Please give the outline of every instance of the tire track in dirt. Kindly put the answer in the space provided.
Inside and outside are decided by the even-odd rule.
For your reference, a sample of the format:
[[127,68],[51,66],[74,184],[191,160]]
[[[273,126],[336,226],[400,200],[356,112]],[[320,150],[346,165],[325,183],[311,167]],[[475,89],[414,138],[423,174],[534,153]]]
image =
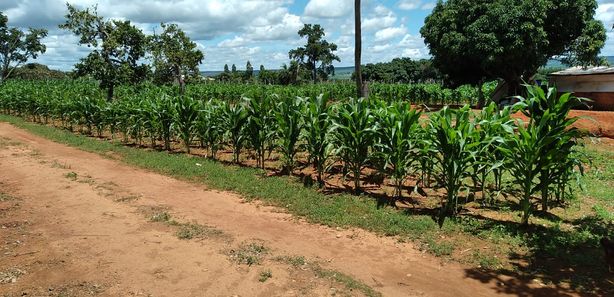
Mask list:
[[[130,167],[116,161],[46,140],[4,123],[0,123],[0,136],[27,144],[46,158],[71,169],[54,168],[33,160],[32,156],[16,156],[4,153],[0,161],[0,181],[12,183],[16,193],[28,201],[37,197],[42,199],[32,207],[50,206],[38,218],[53,218],[58,221],[45,223],[42,234],[55,234],[48,239],[53,250],[62,251],[73,247],[88,253],[81,255],[71,255],[75,265],[86,265],[91,274],[81,274],[83,281],[95,280],[96,268],[90,257],[98,259],[106,269],[119,275],[120,285],[112,286],[106,292],[125,294],[126,288],[136,292],[144,284],[149,284],[148,292],[173,292],[175,296],[228,296],[231,291],[241,296],[270,295],[293,296],[286,293],[295,289],[287,271],[280,266],[273,271],[275,280],[281,274],[272,292],[253,285],[258,282],[253,269],[247,273],[239,271],[219,251],[220,243],[210,245],[208,240],[200,244],[179,240],[167,231],[153,228],[134,212],[135,207],[168,206],[173,215],[187,221],[195,221],[220,230],[232,236],[237,243],[256,239],[261,240],[280,254],[305,256],[311,259],[320,259],[325,266],[352,276],[374,288],[385,296],[468,296],[517,295],[521,293],[505,286],[468,277],[462,266],[454,263],[442,264],[440,260],[419,251],[410,244],[397,242],[394,238],[381,237],[362,230],[337,230],[327,227],[305,223],[276,208],[260,206],[255,203],[246,203],[236,194],[208,190],[203,187],[147,171]],[[123,204],[103,197],[95,185],[108,185],[102,189],[120,197],[140,197]],[[93,183],[74,183],[62,176],[67,170],[89,178]],[[331,293],[316,285],[307,296],[323,296]],[[519,284],[518,288],[530,289],[529,285],[502,276],[501,281]],[[65,236],[71,234],[92,234],[109,235],[99,237]],[[159,278],[155,271],[165,272]],[[209,270],[201,270],[204,262]]]

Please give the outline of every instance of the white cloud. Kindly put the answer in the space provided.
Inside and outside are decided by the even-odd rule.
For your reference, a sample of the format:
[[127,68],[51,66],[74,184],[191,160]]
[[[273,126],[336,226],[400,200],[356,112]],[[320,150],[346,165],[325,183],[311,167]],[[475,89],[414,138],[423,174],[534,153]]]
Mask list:
[[353,11],[353,0],[310,0],[306,6],[304,12],[305,16],[311,17],[322,18],[338,18],[343,17],[349,14]]
[[608,29],[611,29],[614,22],[614,3],[606,3],[599,5],[596,11],[596,18],[600,20],[605,24]]
[[407,29],[404,27],[390,27],[377,31],[375,34],[375,40],[378,41],[386,41],[402,36],[407,33]]
[[400,9],[405,10],[413,10],[418,9],[427,10],[431,9],[435,6],[435,2],[433,1],[411,0],[400,0],[397,5]]
[[218,47],[224,48],[235,47],[243,46],[247,44],[248,42],[249,41],[244,38],[239,36],[235,36],[234,38],[230,39],[226,39],[219,43],[218,42]]
[[397,19],[395,15],[389,11],[386,15],[381,15],[363,19],[361,23],[362,29],[366,31],[374,30],[378,30],[392,26],[396,23]]
[[370,48],[370,50],[376,53],[378,53],[382,52],[391,48],[391,45],[389,44],[386,44],[382,45],[376,45]]

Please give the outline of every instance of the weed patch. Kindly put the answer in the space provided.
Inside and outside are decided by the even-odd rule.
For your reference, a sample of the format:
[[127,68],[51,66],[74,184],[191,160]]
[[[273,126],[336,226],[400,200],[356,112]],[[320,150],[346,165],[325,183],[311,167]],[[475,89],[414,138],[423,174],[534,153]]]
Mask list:
[[230,260],[238,264],[244,264],[249,266],[256,265],[260,265],[265,256],[269,253],[269,249],[261,242],[254,241],[240,244],[238,248],[230,250],[228,253]]
[[78,177],[78,174],[74,172],[71,172],[64,174],[64,177],[72,181],[76,181]]
[[263,270],[265,271],[260,272],[259,277],[259,281],[261,282],[265,282],[272,277],[272,271],[269,269]]

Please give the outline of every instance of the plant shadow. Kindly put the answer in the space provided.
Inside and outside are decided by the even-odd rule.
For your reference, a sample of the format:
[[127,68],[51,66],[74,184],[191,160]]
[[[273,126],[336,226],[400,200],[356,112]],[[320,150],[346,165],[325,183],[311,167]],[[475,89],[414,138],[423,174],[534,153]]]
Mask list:
[[[477,215],[467,214],[483,223],[465,231],[476,234],[495,230],[505,236],[517,237],[528,249],[528,253],[520,254],[512,251],[509,256],[513,268],[503,269],[471,268],[465,270],[467,277],[491,284],[501,293],[512,294],[519,296],[576,296],[579,291],[588,292],[597,296],[614,296],[614,276],[609,271],[605,262],[603,250],[599,244],[599,239],[604,236],[611,236],[614,231],[610,225],[596,217],[587,217],[571,221],[572,228],[567,230],[562,228],[558,224],[551,227],[536,225],[525,227],[515,222],[496,220]],[[554,222],[559,222],[561,218],[553,217]]]

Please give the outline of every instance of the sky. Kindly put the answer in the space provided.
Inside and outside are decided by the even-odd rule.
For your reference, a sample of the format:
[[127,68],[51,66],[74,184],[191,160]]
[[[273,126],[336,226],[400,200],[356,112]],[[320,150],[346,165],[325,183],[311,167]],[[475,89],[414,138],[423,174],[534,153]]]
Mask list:
[[[325,39],[338,45],[337,54],[342,60],[334,66],[353,66],[354,27],[353,0],[68,0],[72,4],[81,8],[90,7],[97,4],[99,15],[109,18],[130,20],[147,34],[160,30],[160,22],[177,23],[198,45],[205,55],[200,71],[218,71],[223,69],[224,64],[236,64],[238,69],[244,69],[248,59],[256,68],[263,64],[267,69],[276,69],[289,61],[288,51],[305,43],[296,33],[305,23],[321,24],[325,30]],[[429,53],[419,33],[425,18],[435,5],[436,0],[362,0],[363,64],[388,61],[396,57],[429,58]],[[70,70],[79,59],[87,55],[91,49],[78,45],[78,38],[69,32],[58,28],[66,13],[66,0],[0,0],[0,9],[9,17],[9,26],[43,28],[49,29],[49,35],[43,40],[48,50],[35,61],[55,69]],[[614,0],[598,0],[599,4],[595,17],[603,22],[608,30],[608,40],[601,54],[614,56]]]

